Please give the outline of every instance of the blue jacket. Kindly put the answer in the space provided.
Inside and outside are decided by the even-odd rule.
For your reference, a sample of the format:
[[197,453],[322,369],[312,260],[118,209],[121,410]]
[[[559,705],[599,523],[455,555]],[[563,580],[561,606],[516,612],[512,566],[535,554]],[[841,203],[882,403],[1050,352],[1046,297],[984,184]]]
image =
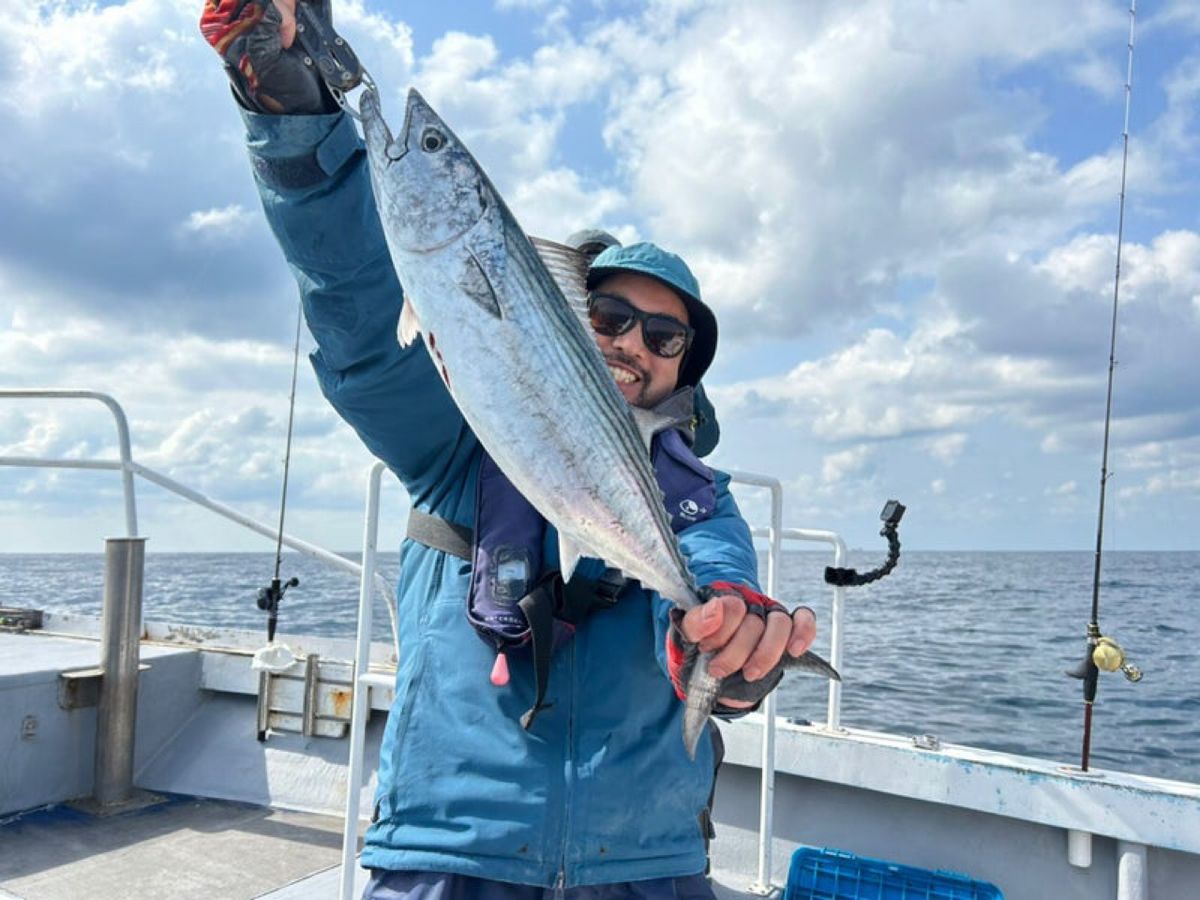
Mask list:
[[[664,647],[670,603],[639,589],[586,620],[553,660],[546,708],[527,733],[517,721],[534,697],[532,666],[513,659],[511,683],[499,689],[488,681],[495,654],[473,631],[464,613],[471,566],[456,558],[408,540],[402,547],[398,600],[400,651],[395,694],[381,750],[376,820],[367,835],[361,863],[370,868],[433,870],[534,885],[585,885],[694,874],[706,866],[700,815],[710,795],[713,771],[710,742],[702,739],[695,763],[687,758],[681,737],[683,708],[667,676]],[[371,451],[399,477],[416,508],[471,527],[481,449],[438,377],[423,346],[400,349],[394,334],[403,298],[378,221],[361,143],[351,120],[343,116],[275,117],[246,113],[250,153],[267,217],[301,287],[307,323],[319,346],[311,358],[323,393]],[[718,473],[715,515],[680,533],[681,546],[700,585],[726,579],[756,586],[756,559],[749,532],[728,490],[728,478]],[[549,567],[557,564],[557,536],[548,528],[544,559]],[[597,578],[603,566],[585,559],[579,573]]]

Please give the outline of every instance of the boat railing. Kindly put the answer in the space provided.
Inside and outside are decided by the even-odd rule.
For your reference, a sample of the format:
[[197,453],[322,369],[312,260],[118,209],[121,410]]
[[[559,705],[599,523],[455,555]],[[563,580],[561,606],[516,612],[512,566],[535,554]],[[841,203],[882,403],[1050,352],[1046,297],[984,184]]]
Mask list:
[[[111,411],[116,424],[119,459],[55,458],[12,456],[0,456],[0,466],[120,471],[122,479],[126,538],[138,537],[138,519],[134,475],[138,476],[247,529],[274,540],[280,537],[278,528],[260,522],[169,477],[135,461],[132,454],[128,420],[121,405],[110,395],[92,390],[58,389],[0,389],[0,399],[92,400],[101,403]],[[281,544],[362,579],[363,566],[336,553],[284,532]],[[373,572],[373,582],[386,598],[394,597],[394,587],[381,573]],[[393,621],[393,641],[397,638]]]
[[[779,580],[783,540],[832,544],[834,552],[834,567],[843,567],[848,551],[844,541],[836,532],[783,527],[783,484],[774,477],[733,470],[728,470],[732,483],[768,489],[771,495],[770,524],[766,527],[751,527],[752,535],[767,539],[767,570],[766,589],[768,596],[775,598],[782,596]],[[771,860],[775,778],[776,692],[771,692],[762,705],[763,719],[761,750],[760,814],[758,837],[758,878],[748,889],[753,893],[767,895],[773,892],[771,881],[772,864]],[[840,667],[842,654],[842,619],[845,588],[841,586],[833,587],[830,663],[836,669]],[[835,680],[829,680],[826,728],[837,730],[840,726],[841,684]]]

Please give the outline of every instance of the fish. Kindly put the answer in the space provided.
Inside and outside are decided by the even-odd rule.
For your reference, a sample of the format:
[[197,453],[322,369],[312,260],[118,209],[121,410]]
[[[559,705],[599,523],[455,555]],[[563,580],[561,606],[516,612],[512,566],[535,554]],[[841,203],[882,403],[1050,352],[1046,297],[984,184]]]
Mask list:
[[[385,120],[377,90],[364,90],[358,107],[374,194],[389,253],[406,295],[397,334],[405,346],[421,338],[441,378],[475,436],[508,479],[558,533],[561,576],[568,581],[581,557],[597,558],[687,611],[703,601],[670,524],[648,454],[650,438],[673,419],[630,405],[621,394],[588,325],[570,302],[477,160],[415,88],[408,91],[404,125],[394,137]],[[721,682],[707,671],[712,652],[699,653],[686,688],[683,740],[691,758],[719,694]]]

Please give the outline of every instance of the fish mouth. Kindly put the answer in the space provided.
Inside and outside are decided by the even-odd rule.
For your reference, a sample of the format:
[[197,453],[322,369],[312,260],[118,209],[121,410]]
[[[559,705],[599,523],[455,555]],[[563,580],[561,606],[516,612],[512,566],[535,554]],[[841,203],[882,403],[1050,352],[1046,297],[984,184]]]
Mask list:
[[379,119],[388,137],[383,149],[383,155],[389,164],[403,159],[410,151],[410,138],[415,110],[422,107],[432,110],[415,88],[410,88],[406,103],[405,116],[399,132],[399,137],[393,136],[382,119],[382,115],[377,98],[370,98],[370,110],[367,109],[368,99],[365,94],[360,104],[360,112],[365,118],[368,114]]
[[414,111],[419,105],[428,107],[423,98],[415,88],[410,88],[406,104],[405,117],[400,132],[400,139],[393,139],[386,148],[385,155],[390,162],[400,161],[409,151],[410,136],[412,132],[412,123]]

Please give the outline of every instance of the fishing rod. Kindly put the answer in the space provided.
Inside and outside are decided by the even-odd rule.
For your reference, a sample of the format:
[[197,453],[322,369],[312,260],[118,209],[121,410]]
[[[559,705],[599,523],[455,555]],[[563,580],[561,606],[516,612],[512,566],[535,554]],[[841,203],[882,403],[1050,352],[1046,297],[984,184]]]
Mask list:
[[299,585],[299,579],[294,576],[285,583],[281,583],[280,574],[282,555],[282,546],[293,431],[300,337],[302,318],[302,307],[298,307],[290,397],[279,521],[273,579],[269,585],[259,589],[257,597],[258,608],[268,613],[268,643],[273,643],[277,625],[279,605],[287,589]]
[[[353,51],[346,42],[332,27],[329,4],[302,1],[296,5],[296,41],[303,50],[305,65],[315,69],[338,104],[357,119],[358,117],[345,100],[345,94],[361,83],[373,88],[373,84]],[[280,575],[283,531],[292,440],[300,338],[303,310],[302,305],[298,308],[281,502],[274,576],[269,586],[259,589],[257,597],[258,608],[268,613],[268,644],[274,640],[280,603],[287,589],[299,585],[299,578],[293,577],[281,584]]]
[[1116,362],[1115,354],[1124,222],[1134,44],[1134,30],[1136,14],[1136,0],[1131,0],[1129,10],[1129,26],[1127,70],[1125,94],[1122,165],[1120,187],[1117,243],[1110,337],[1110,346],[1100,482],[1098,519],[1093,573],[1091,615],[1087,628],[1087,646],[1084,659],[1078,667],[1066,674],[1083,680],[1084,716],[1080,771],[1088,772],[1091,745],[1093,709],[1101,670],[1111,672],[1120,669],[1129,681],[1136,682],[1143,678],[1140,669],[1126,662],[1124,651],[1114,639],[1102,635],[1099,623],[1100,585],[1105,507],[1114,377]]

